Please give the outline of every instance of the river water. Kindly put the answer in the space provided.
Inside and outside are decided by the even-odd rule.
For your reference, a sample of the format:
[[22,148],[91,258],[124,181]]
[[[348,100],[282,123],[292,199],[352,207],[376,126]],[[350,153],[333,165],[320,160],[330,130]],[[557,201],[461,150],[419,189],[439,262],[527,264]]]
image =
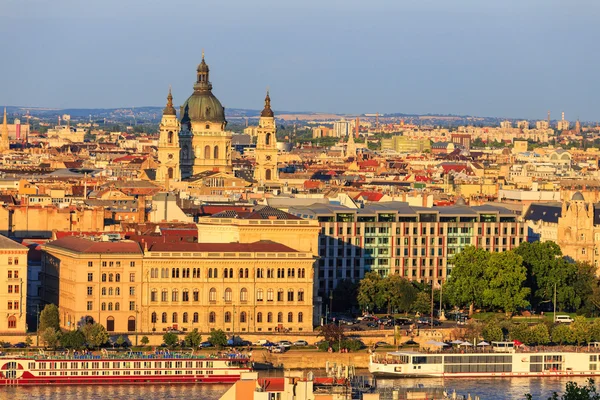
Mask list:
[[[0,399],[21,400],[150,400],[217,400],[231,385],[184,385],[143,385],[61,386],[17,387],[0,388]],[[531,393],[534,399],[541,399],[545,400],[555,391],[563,391],[568,378],[549,378],[537,379],[521,378],[499,379],[462,379],[428,379],[422,380],[414,379],[378,380],[377,385],[384,390],[394,387],[406,389],[416,387],[443,388],[450,393],[454,390],[459,394],[477,396],[482,400],[524,399],[525,393]],[[585,384],[586,378],[571,379],[580,384]]]

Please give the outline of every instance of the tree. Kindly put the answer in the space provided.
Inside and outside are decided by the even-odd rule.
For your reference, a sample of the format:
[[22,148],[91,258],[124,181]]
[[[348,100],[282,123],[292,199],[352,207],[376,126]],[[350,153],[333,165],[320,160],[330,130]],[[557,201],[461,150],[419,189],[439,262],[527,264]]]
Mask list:
[[592,323],[589,328],[590,341],[596,342],[600,342],[600,319],[596,318]]
[[587,321],[585,317],[581,316],[576,316],[573,322],[569,327],[572,332],[572,337],[574,342],[578,345],[589,342],[590,340],[590,325]]
[[452,261],[454,266],[451,274],[448,280],[444,291],[454,304],[459,305],[469,305],[469,314],[473,314],[474,306],[483,306],[483,299],[482,294],[486,288],[486,281],[484,278],[484,273],[491,254],[485,250],[479,249],[473,246],[467,246],[464,250],[456,255]]
[[116,340],[115,343],[118,347],[122,347],[125,342],[125,338],[121,335],[119,335]]
[[530,304],[527,298],[530,292],[529,288],[522,286],[527,277],[522,257],[511,251],[494,253],[489,257],[487,269],[485,269],[484,278],[488,283],[488,287],[483,292],[483,297],[486,304],[493,307],[497,307],[503,310],[506,315],[511,315],[520,308],[526,307]]
[[431,309],[431,299],[429,295],[425,292],[419,292],[416,296],[415,300],[412,305],[412,311],[422,313],[428,313]]
[[147,336],[143,336],[140,341],[141,341],[142,345],[147,346],[149,342],[149,338]]
[[530,343],[527,344],[544,345],[550,343],[550,336],[548,328],[545,324],[540,323],[530,327]]
[[345,339],[345,334],[344,330],[341,326],[334,324],[328,324],[322,326],[319,334],[317,335],[324,337],[324,340],[331,343],[340,341]]
[[199,333],[197,328],[194,328],[193,331],[189,332],[185,337],[184,341],[186,346],[195,348],[199,346],[202,340],[201,336]]
[[59,311],[57,306],[53,304],[47,304],[42,311],[39,316],[39,322],[38,331],[44,331],[48,328],[52,328],[55,332],[60,330],[60,324]]
[[225,333],[220,329],[216,330],[213,330],[210,334],[208,341],[213,345],[215,346],[222,347],[227,345],[227,338]]
[[175,333],[171,332],[168,332],[163,335],[163,343],[170,347],[173,347],[178,341],[179,340],[177,335]]
[[29,335],[27,335],[25,342],[27,347],[31,347],[33,342],[32,337]]
[[57,347],[56,346],[60,336],[58,331],[51,327],[46,327],[41,333],[40,337],[45,346],[53,349]]
[[84,347],[86,340],[84,334],[79,330],[70,331],[62,334],[59,340],[62,347],[69,349],[80,349]]
[[573,333],[569,326],[563,324],[559,324],[552,329],[552,340],[554,343],[565,344],[574,343]]
[[97,348],[99,347],[108,341],[109,337],[108,333],[103,325],[98,323],[92,324],[87,324],[82,327],[81,330],[85,338],[87,345],[92,348]]
[[[565,392],[560,398],[559,395],[556,391],[548,400],[600,400],[600,395],[597,391],[595,385],[594,380],[590,378],[585,386],[580,386],[576,383],[571,381],[567,382]],[[533,400],[533,396],[530,394],[526,394],[526,399]]]
[[493,322],[489,322],[483,327],[482,331],[482,335],[484,339],[488,342],[497,341],[502,341],[504,337],[503,331],[499,325],[494,320]]
[[382,279],[380,275],[376,272],[368,272],[360,282],[359,286],[357,299],[360,307],[364,310],[365,309],[369,309],[374,310],[376,305],[378,293],[380,288],[379,284]]
[[386,307],[388,315],[395,309],[406,311],[410,310],[411,306],[415,299],[416,295],[416,290],[412,284],[407,280],[396,274],[390,275],[383,279],[379,280],[377,285],[379,289],[376,295],[376,305],[381,308]]
[[519,341],[522,343],[527,344],[531,344],[531,332],[529,326],[526,322],[522,322],[517,324],[513,324],[510,330],[510,339]]

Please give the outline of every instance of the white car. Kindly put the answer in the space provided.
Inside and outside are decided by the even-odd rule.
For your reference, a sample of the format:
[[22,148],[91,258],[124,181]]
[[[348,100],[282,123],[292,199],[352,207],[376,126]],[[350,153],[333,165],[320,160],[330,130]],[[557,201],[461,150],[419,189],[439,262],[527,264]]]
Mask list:
[[284,340],[282,340],[278,342],[277,345],[281,347],[288,348],[292,347],[293,345],[290,341]]
[[293,345],[299,347],[308,346],[308,342],[304,340],[298,340],[294,342]]
[[555,319],[555,322],[558,323],[570,323],[574,322],[574,319],[567,315],[557,315]]

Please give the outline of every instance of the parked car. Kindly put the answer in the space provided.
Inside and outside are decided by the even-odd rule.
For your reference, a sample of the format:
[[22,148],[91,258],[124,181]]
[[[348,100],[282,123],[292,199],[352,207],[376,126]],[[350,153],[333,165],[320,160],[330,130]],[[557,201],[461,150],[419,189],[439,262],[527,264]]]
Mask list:
[[207,341],[205,341],[200,343],[199,347],[204,348],[212,347],[213,346],[211,342]]
[[413,322],[411,319],[407,318],[398,318],[396,319],[395,320],[395,325],[401,325],[399,326],[405,325],[409,325],[413,323]]
[[321,344],[327,342],[324,340],[320,340],[316,342],[315,341],[314,346],[316,346],[317,347],[321,345]]
[[555,319],[555,323],[566,323],[568,324],[574,322],[574,319],[567,315],[557,315]]
[[374,346],[375,348],[382,347],[390,347],[392,346],[388,343],[383,341],[377,341]]
[[268,343],[270,343],[269,340],[265,339],[261,339],[253,343],[253,345],[258,346],[263,346]]
[[304,340],[298,340],[293,343],[294,346],[301,347],[308,346],[308,342]]
[[26,348],[27,346],[27,344],[23,342],[19,342],[15,344],[12,346],[15,348]]
[[272,346],[268,348],[271,353],[283,353],[288,350],[287,349],[287,348],[283,346]]
[[[417,322],[420,325],[431,325],[432,323],[432,319],[429,317],[422,317],[418,319]],[[436,319],[433,319],[433,326],[440,326],[441,324],[442,323],[438,320]]]
[[277,343],[278,346],[288,348],[292,347],[293,345],[290,341],[284,340],[282,340]]

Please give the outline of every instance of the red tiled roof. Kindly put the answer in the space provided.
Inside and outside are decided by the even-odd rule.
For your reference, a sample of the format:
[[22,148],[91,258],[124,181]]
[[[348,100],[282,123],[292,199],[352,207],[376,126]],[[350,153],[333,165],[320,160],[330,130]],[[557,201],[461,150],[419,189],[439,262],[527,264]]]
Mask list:
[[259,378],[258,383],[260,387],[264,387],[267,392],[283,392],[285,389],[285,378]]
[[247,243],[184,243],[180,242],[176,243],[154,243],[149,248],[150,251],[171,251],[194,252],[296,252],[298,251],[282,244],[270,241],[257,241],[259,242]]
[[47,245],[51,247],[57,247],[81,253],[97,253],[120,254],[129,254],[134,253],[141,254],[142,251],[138,243],[133,241],[123,241],[107,242],[95,241],[83,238],[68,236],[48,243]]
[[381,200],[381,199],[384,195],[382,193],[376,192],[370,192],[365,191],[361,192],[354,198],[355,200],[361,197],[366,200],[368,201],[375,202]]

